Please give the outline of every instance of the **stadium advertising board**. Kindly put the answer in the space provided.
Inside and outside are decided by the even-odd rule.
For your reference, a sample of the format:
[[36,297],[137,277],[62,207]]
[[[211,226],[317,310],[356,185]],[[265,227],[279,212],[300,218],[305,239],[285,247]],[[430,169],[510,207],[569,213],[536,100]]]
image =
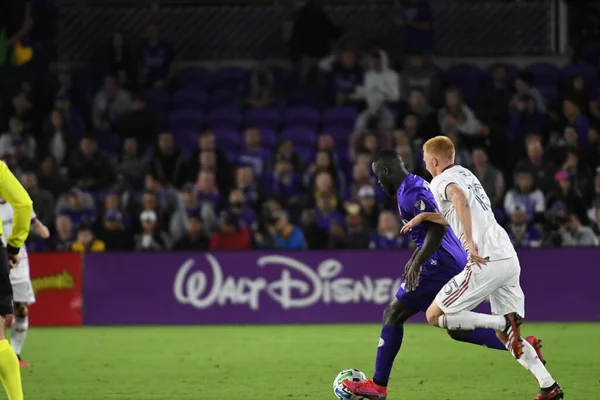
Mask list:
[[82,325],[82,319],[82,255],[77,253],[29,253],[30,271],[32,283],[37,302],[30,307],[30,324],[34,326],[51,326]]
[[[401,282],[399,278],[411,252],[399,251],[287,252],[260,252],[89,254],[85,260],[84,289],[84,324],[95,325],[212,324],[341,323],[379,323],[383,309],[391,299]],[[600,251],[593,249],[533,250],[520,252],[523,288],[526,294],[527,319],[541,321],[600,321],[600,311],[589,299],[596,289],[600,276],[597,261]],[[412,320],[422,322],[424,316],[420,315]]]

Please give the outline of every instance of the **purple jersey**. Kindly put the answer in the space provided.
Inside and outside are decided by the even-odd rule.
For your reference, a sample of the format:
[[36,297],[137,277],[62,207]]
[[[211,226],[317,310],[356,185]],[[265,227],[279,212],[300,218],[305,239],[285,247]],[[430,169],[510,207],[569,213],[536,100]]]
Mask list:
[[[462,270],[467,263],[467,255],[458,239],[449,226],[441,243],[440,248],[423,264],[421,275],[423,277],[447,280],[454,276]],[[404,180],[398,189],[397,196],[398,208],[402,219],[405,224],[417,215],[424,212],[439,212],[438,208],[433,195],[429,188],[429,184],[422,178],[413,174],[409,174]],[[427,225],[421,224],[411,230],[410,235],[418,247],[422,249],[427,233]]]

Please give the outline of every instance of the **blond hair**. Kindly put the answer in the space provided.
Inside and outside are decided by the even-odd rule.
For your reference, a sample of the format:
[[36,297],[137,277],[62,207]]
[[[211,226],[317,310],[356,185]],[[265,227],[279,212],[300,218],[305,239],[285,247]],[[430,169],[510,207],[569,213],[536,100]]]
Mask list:
[[436,156],[445,158],[449,160],[454,161],[455,155],[455,148],[453,143],[448,137],[444,136],[437,136],[430,139],[423,144],[423,151],[430,153]]

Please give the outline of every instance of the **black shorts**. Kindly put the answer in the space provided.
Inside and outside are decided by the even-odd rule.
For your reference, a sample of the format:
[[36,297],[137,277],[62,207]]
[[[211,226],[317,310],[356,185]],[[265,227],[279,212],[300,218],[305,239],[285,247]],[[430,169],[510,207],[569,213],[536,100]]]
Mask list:
[[8,255],[5,247],[0,243],[0,316],[5,316],[13,313],[13,293],[12,286],[10,280],[10,267],[8,261]]

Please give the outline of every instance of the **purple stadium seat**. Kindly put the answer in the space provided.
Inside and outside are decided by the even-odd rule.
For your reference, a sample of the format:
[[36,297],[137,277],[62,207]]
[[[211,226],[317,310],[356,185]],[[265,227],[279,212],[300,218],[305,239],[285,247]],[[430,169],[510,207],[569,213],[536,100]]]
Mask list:
[[277,129],[280,123],[281,116],[279,110],[272,108],[260,108],[258,109],[253,109],[246,111],[245,116],[245,123],[247,127],[253,126],[260,127],[266,127],[274,129]]
[[539,86],[538,89],[547,101],[554,101],[559,99],[559,92],[556,86]]
[[207,70],[203,68],[199,67],[191,67],[183,69],[176,74],[176,86],[179,88],[205,88],[209,86],[211,81],[211,73]]
[[305,145],[294,146],[294,151],[300,156],[305,163],[308,163],[314,160],[316,151],[314,147],[315,146]]
[[99,150],[110,155],[114,155],[118,153],[120,148],[121,139],[118,135],[110,132],[98,132],[96,136]]
[[197,146],[199,134],[197,131],[191,130],[183,130],[179,131],[173,131],[173,135],[175,147],[184,150],[192,150]]
[[322,128],[322,133],[327,133],[331,135],[337,145],[342,145],[346,146],[349,142],[351,136],[354,130],[345,126],[334,125],[332,126],[326,126],[323,130]]
[[321,100],[321,95],[317,92],[319,91],[298,89],[298,90],[288,92],[286,96],[286,102],[287,106],[292,107],[316,107],[320,104]]
[[589,90],[592,91],[598,86],[598,74],[595,68],[591,65],[581,62],[573,64],[570,64],[564,67],[562,71],[562,81],[563,85],[569,85],[572,78],[577,75],[581,76]]
[[190,130],[197,131],[201,129],[204,125],[204,112],[196,110],[182,109],[184,110],[175,110],[171,112],[169,119],[169,126],[172,131],[181,131]]
[[207,123],[208,127],[212,129],[217,128],[225,128],[240,129],[243,124],[243,117],[241,113],[238,109],[232,108],[220,108],[210,111],[207,115]]
[[156,115],[159,120],[164,123],[167,118],[169,108],[170,96],[169,92],[163,89],[149,89],[144,93],[144,97],[147,104],[148,109],[152,111]]
[[554,65],[549,63],[542,62],[538,62],[527,66],[527,70],[533,73],[534,77],[534,85],[538,87],[541,86],[550,86],[558,84],[561,73],[560,69]]
[[206,106],[207,100],[207,96],[206,92],[200,89],[181,89],[174,93],[171,100],[173,109],[202,109]]
[[240,107],[243,102],[243,94],[238,91],[230,89],[216,89],[209,93],[208,98],[209,106],[212,108]]
[[303,127],[310,128],[314,130],[317,126],[319,122],[319,113],[317,109],[310,107],[293,107],[295,108],[290,108],[284,111],[283,116],[283,121],[286,127]]
[[[506,68],[507,71],[508,81],[511,86],[514,86],[514,82],[516,78],[520,71],[520,68],[514,65],[510,64],[504,64]],[[485,78],[488,82],[491,82],[492,78],[492,71],[496,64],[494,64],[487,67],[484,72]]]
[[277,133],[274,129],[266,127],[260,127],[262,142],[263,147],[267,149],[272,149],[276,146],[278,141],[278,137]]
[[477,101],[478,87],[482,80],[484,74],[481,68],[475,65],[474,64],[459,64],[451,67],[444,71],[444,75],[447,86],[460,89],[463,96],[463,100],[470,106],[473,107]]
[[212,130],[212,131],[215,136],[215,139],[218,147],[222,149],[227,153],[232,151],[237,152],[241,144],[242,138],[243,136],[241,132],[235,129],[229,128],[216,128]]
[[214,73],[212,83],[213,87],[225,89],[244,90],[247,84],[248,76],[248,72],[246,69],[239,67],[231,66],[221,68]]
[[334,125],[336,126],[353,127],[356,121],[358,114],[355,108],[351,107],[337,107],[333,108],[327,109],[323,112],[322,118],[323,125],[330,126]]
[[286,129],[281,132],[281,137],[288,139],[293,143],[295,147],[302,146],[306,147],[311,146],[314,148],[316,141],[316,132],[310,128],[299,126],[291,127]]

